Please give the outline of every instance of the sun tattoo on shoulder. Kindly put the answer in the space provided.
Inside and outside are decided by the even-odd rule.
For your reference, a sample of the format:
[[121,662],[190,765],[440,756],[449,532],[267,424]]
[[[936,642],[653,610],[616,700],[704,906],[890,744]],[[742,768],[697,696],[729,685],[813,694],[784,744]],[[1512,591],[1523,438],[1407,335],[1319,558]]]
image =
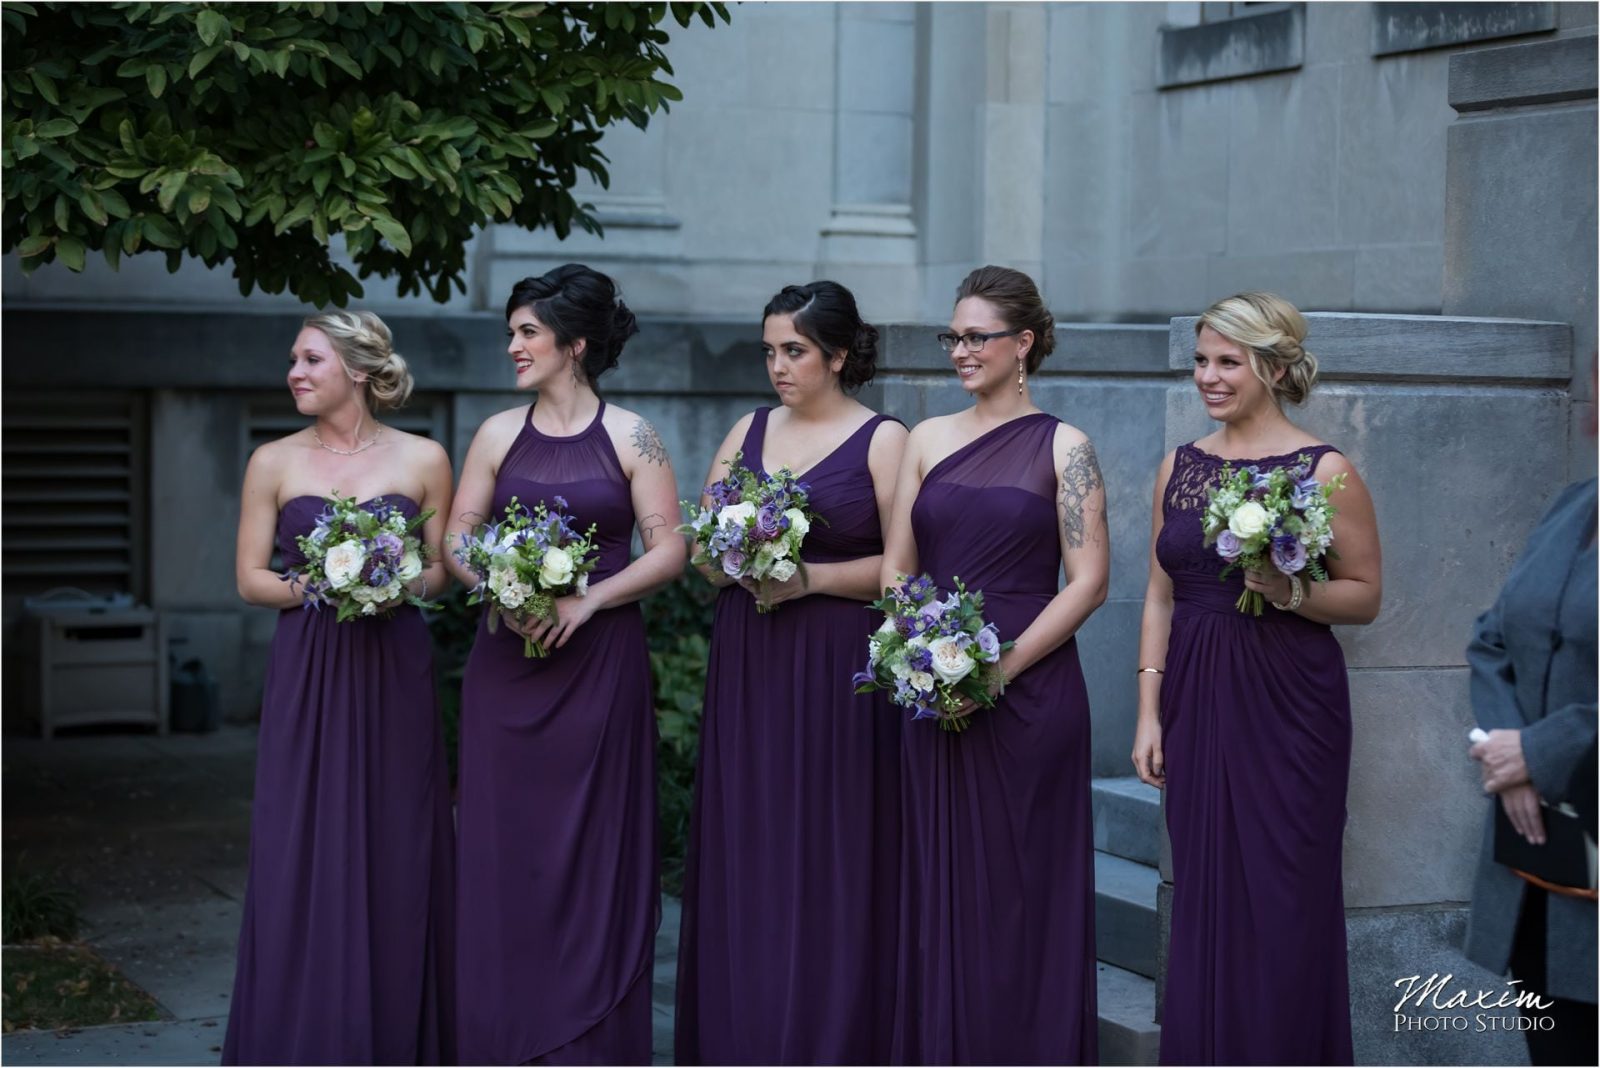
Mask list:
[[668,457],[660,436],[655,427],[641,416],[633,426],[631,435],[634,446],[642,458],[654,464],[663,465],[667,463]]

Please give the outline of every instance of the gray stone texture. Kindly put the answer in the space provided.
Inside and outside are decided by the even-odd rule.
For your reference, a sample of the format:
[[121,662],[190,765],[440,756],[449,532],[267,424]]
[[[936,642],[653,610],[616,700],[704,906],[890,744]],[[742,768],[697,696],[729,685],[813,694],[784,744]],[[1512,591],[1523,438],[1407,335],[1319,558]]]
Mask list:
[[1460,112],[1521,105],[1544,104],[1592,98],[1596,90],[1596,46],[1592,35],[1562,38],[1542,43],[1538,51],[1543,62],[1529,63],[1529,53],[1514,47],[1460,53],[1451,57],[1448,105]]
[[1373,25],[1373,54],[1381,55],[1435,48],[1551,30],[1557,27],[1556,3],[1546,2],[1440,3],[1379,2],[1371,4]]
[[1164,88],[1294,69],[1302,65],[1304,50],[1304,4],[1293,3],[1271,10],[1190,26],[1162,28],[1160,42],[1159,84]]

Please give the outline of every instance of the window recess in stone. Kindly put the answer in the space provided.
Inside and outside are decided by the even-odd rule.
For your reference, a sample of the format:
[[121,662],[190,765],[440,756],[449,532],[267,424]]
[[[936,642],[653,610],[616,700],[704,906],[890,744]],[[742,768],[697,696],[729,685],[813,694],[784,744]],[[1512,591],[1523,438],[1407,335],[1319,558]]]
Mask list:
[[57,587],[75,587],[95,594],[144,593],[147,414],[144,396],[133,392],[29,391],[9,388],[5,393],[0,451],[5,555],[0,570],[8,597],[35,595]]
[[1158,66],[1158,88],[1165,89],[1299,69],[1304,61],[1304,3],[1231,4],[1227,18],[1215,18],[1212,9],[1222,5],[1203,4],[1201,21],[1192,25],[1164,25],[1160,30]]
[[1556,4],[1551,2],[1417,3],[1372,3],[1373,33],[1372,55],[1383,56],[1555,30],[1557,26]]

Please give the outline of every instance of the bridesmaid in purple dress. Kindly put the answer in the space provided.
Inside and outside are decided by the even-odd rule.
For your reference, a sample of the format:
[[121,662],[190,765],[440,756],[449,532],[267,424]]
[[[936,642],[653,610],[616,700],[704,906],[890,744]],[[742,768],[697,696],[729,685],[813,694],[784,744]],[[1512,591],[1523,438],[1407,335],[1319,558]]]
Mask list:
[[[1365,624],[1376,618],[1381,597],[1380,551],[1370,495],[1346,457],[1290,423],[1279,405],[1304,401],[1316,379],[1316,360],[1302,348],[1307,324],[1294,306],[1271,294],[1244,293],[1215,304],[1198,320],[1194,383],[1219,430],[1164,457],[1155,485],[1151,569],[1141,634],[1139,713],[1133,758],[1140,779],[1165,790],[1174,888],[1161,1043],[1162,1064],[1349,1064],[1352,1060],[1340,863],[1352,732],[1344,656],[1328,624]],[[1226,462],[1263,469],[1294,464],[1301,453],[1310,456],[1319,482],[1343,472],[1346,488],[1333,494],[1336,559],[1327,564],[1330,581],[1317,584],[1271,570],[1217,578],[1225,563],[1204,543],[1200,517]],[[1259,592],[1272,604],[1261,617],[1239,613],[1234,604],[1245,587]]]
[[[906,430],[850,397],[874,375],[877,330],[862,322],[850,291],[830,281],[785,287],[763,311],[763,351],[781,407],[759,409],[738,421],[718,451],[706,481],[723,478],[735,453],[758,474],[789,467],[809,486],[811,509],[826,521],[812,525],[801,550],[809,574],[759,588],[708,570],[707,578],[723,588],[716,608],[685,886],[677,995],[676,1064],[881,1064],[887,1059],[893,1002],[898,813],[898,718],[880,698],[854,695],[850,677],[862,664],[873,623],[865,606],[878,595],[882,519],[887,515]],[[781,608],[758,614],[757,596]]]
[[237,580],[241,596],[251,604],[280,609],[263,692],[248,881],[233,998],[223,1054],[224,1064],[452,1064],[452,838],[447,770],[435,702],[430,639],[418,609],[400,604],[387,616],[337,623],[332,609],[303,610],[300,590],[270,568],[274,540],[287,569],[303,561],[295,537],[310,533],[327,495],[353,496],[369,505],[438,513],[421,528],[433,560],[409,586],[419,596],[441,589],[446,578],[438,555],[451,489],[450,461],[438,443],[374,422],[371,409],[399,407],[411,393],[412,380],[386,326],[372,313],[335,312],[306,319],[289,356],[288,384],[301,414],[315,418],[311,427],[256,449],[246,471],[237,546]]
[[904,839],[902,853],[898,997],[893,1062],[907,1064],[1095,1064],[1097,1029],[1089,706],[1073,635],[1106,596],[1110,560],[1104,489],[1092,443],[1083,433],[1033,405],[1026,381],[1054,346],[1053,319],[1027,275],[992,265],[970,273],[959,289],[949,332],[939,336],[973,405],[955,414],[926,420],[912,431],[902,464],[884,560],[884,583],[926,571],[943,591],[958,577],[984,595],[984,613],[1015,646],[1000,659],[1008,683],[993,709],[959,709],[971,722],[960,734],[928,722],[907,722],[902,731]]
[[[596,523],[600,560],[584,595],[560,598],[553,622],[507,618],[492,634],[481,622],[463,680],[458,807],[458,1008],[462,1064],[647,1064],[651,1058],[651,974],[659,910],[654,720],[645,632],[637,601],[682,573],[685,545],[675,534],[676,487],[666,451],[649,421],[600,399],[594,382],[617,361],[637,326],[608,276],[571,263],[516,285],[508,301],[509,351],[519,389],[538,391],[537,404],[501,412],[482,423],[470,447],[449,521],[452,543],[477,524],[501,514],[513,496],[529,507],[563,497],[579,531]],[[523,633],[545,644],[548,659],[525,659]],[[637,528],[646,551],[630,563],[630,542]],[[477,583],[452,557],[449,566],[463,582]]]

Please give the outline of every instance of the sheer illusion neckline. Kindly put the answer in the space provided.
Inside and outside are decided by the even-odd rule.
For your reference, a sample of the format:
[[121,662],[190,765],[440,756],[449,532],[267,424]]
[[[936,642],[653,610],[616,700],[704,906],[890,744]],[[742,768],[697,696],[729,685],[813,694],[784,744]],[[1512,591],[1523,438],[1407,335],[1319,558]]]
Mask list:
[[1042,418],[1053,420],[1057,418],[1044,410],[1010,419],[978,435],[968,442],[957,448],[930,467],[923,477],[925,482],[931,478],[935,471],[949,463],[988,438],[1002,431],[1027,421]]
[[1185,443],[1185,448],[1210,461],[1223,464],[1257,464],[1269,461],[1296,459],[1300,455],[1334,448],[1329,442],[1303,446],[1283,453],[1252,457],[1227,458],[1219,456],[1199,447],[1195,442]]
[[[420,503],[407,494],[398,492],[386,492],[366,498],[357,502],[357,508],[362,506],[386,499],[405,500],[420,508]],[[327,498],[312,494],[298,494],[286,500],[280,508],[280,512],[286,510],[291,503],[302,500],[313,500],[321,502],[325,502]]]
[[590,435],[600,426],[607,403],[601,400],[595,416],[587,426],[575,434],[561,436],[548,434],[539,430],[533,423],[533,416],[537,401],[530,405],[525,422],[525,428],[533,437],[550,442],[568,442],[577,441]]
[[[882,418],[881,413],[873,413],[865,422],[850,433],[846,438],[821,458],[812,464],[802,472],[791,472],[796,479],[803,479],[822,467],[838,455],[860,435],[862,431],[873,425]],[[757,442],[759,461],[756,466],[762,474],[771,475],[767,466],[766,447],[766,440],[770,425],[771,408],[765,408],[762,421],[761,432]]]

